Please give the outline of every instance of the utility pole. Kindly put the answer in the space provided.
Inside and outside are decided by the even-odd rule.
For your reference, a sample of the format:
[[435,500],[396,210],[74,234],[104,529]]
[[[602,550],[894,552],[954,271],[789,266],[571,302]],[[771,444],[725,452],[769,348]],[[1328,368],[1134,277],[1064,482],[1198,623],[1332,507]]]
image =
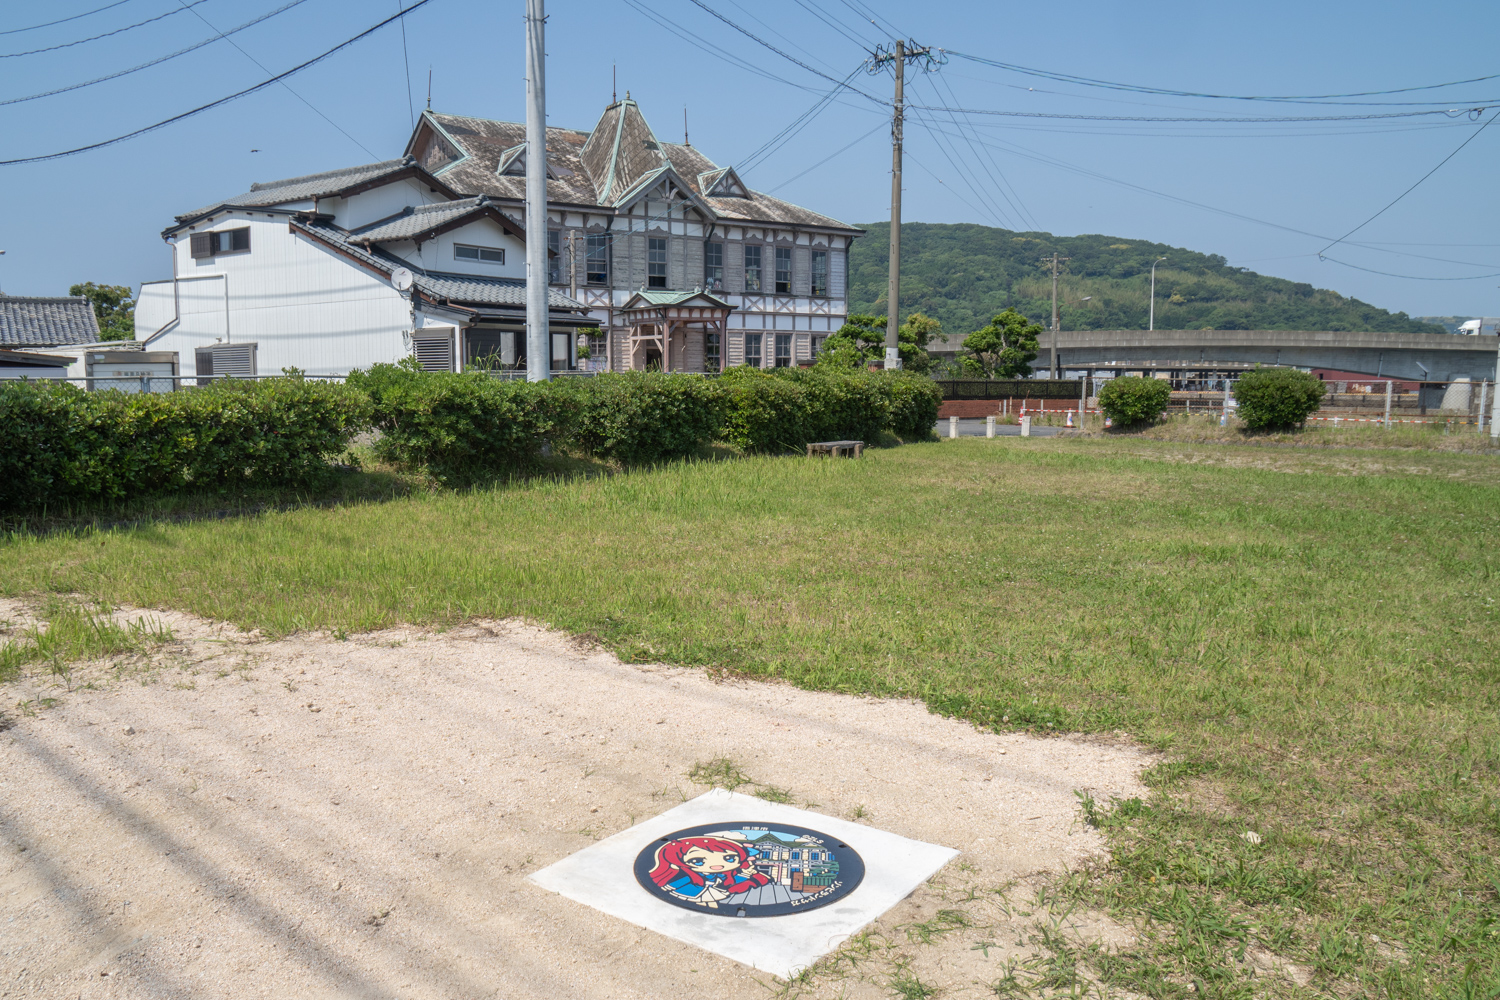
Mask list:
[[1161,257],[1153,262],[1151,273],[1150,314],[1148,326],[1148,331],[1154,331],[1154,300],[1155,278],[1156,268],[1159,263],[1167,258]]
[[551,376],[551,343],[548,308],[548,260],[546,175],[545,58],[544,33],[545,19],[544,0],[526,0],[526,54],[527,88],[526,135],[527,139],[525,224],[526,232],[526,279],[527,381],[548,380]]
[[1058,295],[1059,264],[1071,258],[1060,257],[1055,251],[1050,260],[1052,276],[1052,308],[1050,378],[1055,380],[1059,377],[1058,366],[1058,339],[1060,324],[1059,316]]
[[910,45],[898,39],[892,53],[878,46],[870,62],[870,71],[875,72],[888,62],[894,64],[895,80],[892,125],[892,199],[891,204],[888,309],[884,366],[888,370],[901,368],[899,352],[899,287],[904,105],[904,66],[910,60],[925,59],[929,64],[933,62],[930,47]]
[[577,269],[576,265],[577,253],[577,243],[580,232],[576,229],[570,229],[567,236],[570,283],[570,297],[577,300]]

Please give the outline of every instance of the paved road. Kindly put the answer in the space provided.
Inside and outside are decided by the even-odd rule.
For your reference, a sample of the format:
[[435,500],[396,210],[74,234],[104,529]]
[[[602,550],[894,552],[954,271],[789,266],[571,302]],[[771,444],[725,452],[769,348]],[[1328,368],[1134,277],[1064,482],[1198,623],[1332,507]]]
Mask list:
[[[964,437],[973,436],[982,437],[986,436],[986,421],[982,418],[968,419],[960,418],[959,423],[959,436]],[[1033,425],[1030,436],[1039,437],[1056,436],[1065,428]],[[996,424],[996,436],[1020,436],[1021,428],[1017,425]],[[935,430],[943,439],[949,436],[949,421],[944,417],[935,426]]]

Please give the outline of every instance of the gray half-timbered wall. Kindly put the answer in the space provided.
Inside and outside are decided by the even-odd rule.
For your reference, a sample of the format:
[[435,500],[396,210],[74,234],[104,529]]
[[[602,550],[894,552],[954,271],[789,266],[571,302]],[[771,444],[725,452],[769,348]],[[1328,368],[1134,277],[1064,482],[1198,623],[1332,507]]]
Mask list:
[[[838,329],[847,314],[847,248],[850,236],[804,230],[782,224],[706,222],[688,201],[647,199],[620,214],[552,209],[550,222],[565,235],[559,244],[566,256],[566,230],[610,238],[608,286],[590,286],[587,281],[586,242],[580,237],[577,260],[579,297],[591,306],[610,343],[611,368],[621,371],[627,362],[629,332],[616,312],[633,292],[647,287],[647,239],[667,239],[667,290],[687,291],[704,286],[704,244],[709,238],[724,245],[724,288],[719,294],[737,306],[729,319],[726,342],[720,347],[728,367],[745,361],[745,333],[762,334],[762,365],[772,367],[775,362],[775,335],[792,335],[792,363],[812,360],[814,341]],[[747,292],[744,286],[744,247],[752,244],[762,247],[761,292]],[[704,348],[702,335],[694,329],[684,350],[674,353],[671,364],[702,371]],[[792,293],[774,293],[776,247],[792,249]],[[811,255],[814,248],[828,253],[827,295],[811,296]],[[561,286],[570,284],[569,262],[565,259],[557,270]]]

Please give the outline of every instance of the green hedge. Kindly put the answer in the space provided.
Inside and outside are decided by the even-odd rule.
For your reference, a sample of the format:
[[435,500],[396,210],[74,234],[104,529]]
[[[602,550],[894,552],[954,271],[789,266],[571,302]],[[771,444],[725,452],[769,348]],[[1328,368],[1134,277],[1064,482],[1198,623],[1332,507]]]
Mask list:
[[1106,381],[1097,394],[1099,406],[1116,425],[1128,425],[1155,420],[1165,411],[1170,400],[1171,389],[1168,380],[1152,378],[1130,377],[1118,377]]
[[817,369],[784,369],[769,371],[740,366],[724,373],[718,380],[726,396],[727,413],[723,435],[728,442],[751,452],[800,450],[810,441],[841,439],[872,441],[890,425],[891,407],[882,375],[859,370],[833,372]]
[[566,398],[566,438],[569,445],[584,454],[627,463],[642,463],[685,457],[718,436],[725,419],[724,393],[716,380],[685,374],[630,372],[558,380],[552,390]]
[[1324,382],[1311,374],[1293,369],[1272,368],[1249,371],[1242,375],[1234,387],[1234,395],[1238,405],[1237,414],[1250,430],[1288,428],[1304,424],[1308,416],[1319,409],[1326,390]]
[[410,358],[397,364],[377,364],[368,371],[350,373],[347,383],[352,389],[367,393],[374,407],[374,427],[382,433],[373,446],[377,457],[399,469],[424,472],[439,482],[459,487],[533,462],[539,455],[544,441],[566,427],[565,394],[551,391],[551,384],[497,379],[480,370],[457,373],[423,371]]
[[0,455],[0,509],[24,509],[68,501],[109,501],[176,491],[313,485],[360,430],[377,429],[376,456],[398,468],[422,472],[447,485],[465,485],[529,465],[549,441],[584,454],[629,464],[683,458],[715,438],[754,452],[801,450],[809,441],[839,439],[875,440],[887,429],[908,440],[929,436],[941,398],[937,385],[921,375],[822,368],[764,371],[739,367],[716,379],[683,374],[625,373],[539,383],[500,380],[484,372],[429,373],[410,360],[353,373],[344,385],[295,377],[239,382],[229,380],[168,394],[93,393],[55,383],[0,382],[0,421],[9,435]]
[[899,371],[882,375],[890,406],[889,429],[905,441],[924,440],[932,436],[934,427],[943,398],[942,390],[938,383],[927,377]]
[[117,391],[88,392],[68,384],[0,381],[0,425],[6,429],[7,442],[0,450],[0,509],[27,509],[56,503],[113,501],[182,490],[223,490],[265,486],[298,488],[312,485],[328,472],[328,459],[341,453],[370,417],[366,396],[336,384],[291,378],[246,382],[224,381],[208,387],[163,394],[127,394]]

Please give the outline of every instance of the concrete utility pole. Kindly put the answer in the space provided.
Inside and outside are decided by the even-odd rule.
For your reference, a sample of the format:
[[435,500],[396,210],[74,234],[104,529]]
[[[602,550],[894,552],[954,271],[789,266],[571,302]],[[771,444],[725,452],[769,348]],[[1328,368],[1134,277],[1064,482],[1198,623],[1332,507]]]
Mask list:
[[578,229],[570,229],[567,236],[569,269],[570,297],[577,300],[577,269],[576,265],[577,255],[577,242],[580,235]]
[[893,53],[877,48],[870,65],[871,72],[876,71],[887,62],[894,64],[895,82],[892,125],[893,158],[887,329],[886,334],[884,367],[888,370],[901,368],[899,352],[899,287],[904,105],[904,67],[908,61],[918,59],[932,60],[930,47],[908,47],[905,41],[897,41]]
[[1154,331],[1154,298],[1156,265],[1168,258],[1162,257],[1153,262],[1151,273],[1151,289],[1150,316],[1148,328],[1149,331]]
[[1060,324],[1058,301],[1058,289],[1059,267],[1060,262],[1070,260],[1070,258],[1061,258],[1055,251],[1050,260],[1052,275],[1052,308],[1050,378],[1055,380],[1059,377],[1058,368],[1058,336]]
[[527,381],[550,379],[551,353],[548,307],[548,242],[547,237],[546,154],[544,0],[526,0],[527,141],[525,222],[526,226]]
[[1490,433],[1493,442],[1500,442],[1500,349],[1497,349],[1496,383],[1492,407]]

